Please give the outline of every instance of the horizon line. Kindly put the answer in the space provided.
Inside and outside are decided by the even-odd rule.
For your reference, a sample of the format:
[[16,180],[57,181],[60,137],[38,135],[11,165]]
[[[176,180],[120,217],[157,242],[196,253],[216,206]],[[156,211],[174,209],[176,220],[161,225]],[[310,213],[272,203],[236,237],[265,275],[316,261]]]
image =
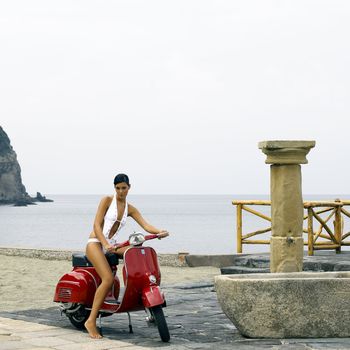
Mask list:
[[[226,196],[270,196],[270,194],[268,193],[238,193],[234,194],[230,193],[131,193],[130,196],[136,195],[140,195],[167,196],[173,195],[184,196],[221,196],[219,195]],[[99,196],[107,195],[106,193],[45,193],[45,196],[56,195],[101,195]],[[337,193],[307,193],[302,195],[303,197],[306,196],[340,196],[346,195],[346,196],[350,195],[350,194],[344,193],[343,194]]]

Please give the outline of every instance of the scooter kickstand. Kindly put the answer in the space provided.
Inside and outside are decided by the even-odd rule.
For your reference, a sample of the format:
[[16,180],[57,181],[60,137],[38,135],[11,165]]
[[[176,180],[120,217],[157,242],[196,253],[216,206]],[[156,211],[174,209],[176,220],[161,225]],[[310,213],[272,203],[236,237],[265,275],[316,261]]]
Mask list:
[[128,316],[129,324],[129,333],[133,333],[133,330],[131,322],[131,317],[129,312],[127,312]]
[[103,336],[102,329],[102,328],[101,313],[100,315],[99,313],[99,327],[100,335]]

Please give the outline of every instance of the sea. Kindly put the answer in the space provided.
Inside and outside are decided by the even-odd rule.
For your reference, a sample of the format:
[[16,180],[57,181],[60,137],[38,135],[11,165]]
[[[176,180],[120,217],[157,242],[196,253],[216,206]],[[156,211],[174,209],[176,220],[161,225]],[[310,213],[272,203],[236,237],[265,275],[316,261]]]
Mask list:
[[[233,200],[253,199],[258,200],[268,200],[270,196],[256,195],[128,195],[128,202],[137,208],[145,219],[155,227],[168,230],[170,234],[168,238],[145,243],[151,245],[160,253],[220,254],[233,254],[237,252],[236,237],[236,207],[231,204]],[[5,206],[0,206],[0,247],[40,248],[61,249],[83,251],[92,228],[95,214],[102,195],[46,195],[55,202],[39,203],[25,207]],[[243,221],[243,233],[247,233],[252,231],[269,227],[270,223],[251,214],[244,212]],[[119,234],[119,241],[125,241],[132,232],[143,230],[130,216],[126,225]],[[269,252],[269,245],[243,245],[243,253]],[[304,200],[333,200],[337,198],[346,199],[350,196],[338,195],[318,195],[305,197]],[[270,206],[261,206],[253,208],[270,216]],[[258,237],[264,239],[268,238],[269,234]]]

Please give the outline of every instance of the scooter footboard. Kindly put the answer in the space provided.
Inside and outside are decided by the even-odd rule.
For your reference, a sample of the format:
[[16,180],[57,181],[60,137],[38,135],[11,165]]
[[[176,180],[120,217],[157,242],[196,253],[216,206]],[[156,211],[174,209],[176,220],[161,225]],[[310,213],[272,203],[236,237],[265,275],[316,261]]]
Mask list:
[[90,303],[88,295],[89,289],[94,287],[89,280],[86,275],[79,272],[74,271],[64,275],[59,281],[57,285],[53,302],[62,302],[77,303],[81,303],[87,305]]
[[142,292],[142,297],[143,305],[147,308],[148,308],[159,305],[164,305],[165,307],[165,300],[164,295],[159,286],[149,286],[145,288],[144,288]]

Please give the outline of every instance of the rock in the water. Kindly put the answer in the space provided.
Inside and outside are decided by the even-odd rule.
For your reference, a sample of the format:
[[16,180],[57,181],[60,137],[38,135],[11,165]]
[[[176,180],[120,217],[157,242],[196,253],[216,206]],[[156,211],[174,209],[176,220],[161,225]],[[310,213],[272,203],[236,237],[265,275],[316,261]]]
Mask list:
[[40,192],[37,192],[37,194],[35,198],[35,201],[42,202],[53,202],[53,200],[49,199],[48,199],[44,196],[42,196]]
[[14,206],[21,206],[33,205],[37,204],[33,202],[31,198],[31,200],[22,199],[24,200],[17,200],[14,204]]

